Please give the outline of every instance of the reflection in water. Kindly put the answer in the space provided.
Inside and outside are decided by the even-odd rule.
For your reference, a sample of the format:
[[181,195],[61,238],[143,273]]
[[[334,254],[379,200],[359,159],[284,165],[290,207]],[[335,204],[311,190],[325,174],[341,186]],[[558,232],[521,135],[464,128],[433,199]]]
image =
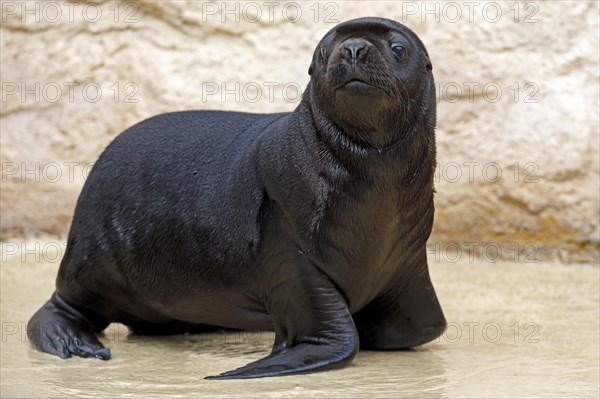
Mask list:
[[382,352],[372,351],[363,351],[356,362],[361,366],[361,373],[368,373],[365,381],[365,387],[382,385],[390,387],[390,392],[394,392],[393,397],[403,395],[408,397],[423,398],[442,398],[446,397],[444,388],[447,384],[446,373],[446,365],[444,359],[436,354],[436,349],[429,349],[425,346],[411,350]]
[[25,322],[52,292],[57,264],[21,264],[18,258],[1,266],[2,343],[0,396],[5,397],[171,397],[195,397],[202,396],[232,398],[297,397],[437,398],[456,397],[545,397],[568,396],[599,397],[599,285],[597,268],[517,265],[432,264],[432,277],[451,328],[435,342],[414,350],[382,352],[361,350],[351,366],[341,370],[297,376],[237,381],[207,381],[202,378],[235,368],[262,357],[270,351],[274,338],[273,332],[228,332],[160,337],[131,335],[125,326],[113,323],[99,339],[112,350],[113,359],[109,361],[76,358],[63,360],[33,350],[25,337]]

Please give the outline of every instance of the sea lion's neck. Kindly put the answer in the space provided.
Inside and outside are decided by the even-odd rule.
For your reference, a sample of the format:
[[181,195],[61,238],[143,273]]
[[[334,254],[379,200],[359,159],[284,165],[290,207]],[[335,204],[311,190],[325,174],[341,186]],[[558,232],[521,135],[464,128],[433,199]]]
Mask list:
[[[432,128],[427,125],[426,120],[418,115],[405,119],[410,122],[410,127],[405,127],[391,121],[379,130],[374,127],[372,131],[358,132],[342,128],[339,123],[335,123],[310,96],[310,83],[302,101],[296,111],[307,126],[299,134],[317,135],[317,139],[322,142],[324,147],[344,166],[349,170],[359,167],[364,172],[366,167],[380,165],[393,163],[397,178],[409,181],[413,180],[414,176],[435,167],[435,140]],[[367,134],[374,134],[370,138]]]

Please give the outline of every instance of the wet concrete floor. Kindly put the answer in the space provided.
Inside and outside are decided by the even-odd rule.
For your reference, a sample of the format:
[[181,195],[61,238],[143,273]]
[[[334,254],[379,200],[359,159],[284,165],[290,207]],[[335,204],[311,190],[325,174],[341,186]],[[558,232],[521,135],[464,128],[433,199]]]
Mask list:
[[124,325],[112,324],[100,339],[112,350],[113,359],[109,361],[75,358],[64,360],[33,350],[26,338],[25,326],[28,319],[52,293],[58,262],[48,263],[42,258],[13,256],[3,260],[1,267],[1,321],[2,325],[0,391],[1,398],[26,397],[39,398],[90,397],[134,398],[141,397],[166,398],[200,397],[235,398],[325,397],[330,398],[363,397],[367,398],[562,397],[598,398],[600,394],[599,333],[600,313],[599,268],[537,264],[494,264],[478,261],[459,263],[431,263],[432,278],[449,322],[448,330],[439,340],[411,351],[393,352],[360,351],[350,367],[341,370],[297,376],[249,380],[209,381],[202,378],[235,368],[268,354],[273,340],[273,333],[231,333],[162,337],[130,336]]

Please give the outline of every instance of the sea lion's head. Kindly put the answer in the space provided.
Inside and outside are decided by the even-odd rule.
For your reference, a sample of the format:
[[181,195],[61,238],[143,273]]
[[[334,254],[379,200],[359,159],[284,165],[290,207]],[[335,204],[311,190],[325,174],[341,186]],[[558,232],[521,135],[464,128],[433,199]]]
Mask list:
[[433,130],[435,123],[435,90],[431,62],[423,43],[410,29],[399,23],[388,19],[368,17],[351,20],[337,25],[324,36],[315,50],[309,72],[311,76],[310,89],[310,99],[313,109],[322,110],[326,118],[347,135],[359,142],[370,146],[381,147],[392,145],[417,126],[423,124]]

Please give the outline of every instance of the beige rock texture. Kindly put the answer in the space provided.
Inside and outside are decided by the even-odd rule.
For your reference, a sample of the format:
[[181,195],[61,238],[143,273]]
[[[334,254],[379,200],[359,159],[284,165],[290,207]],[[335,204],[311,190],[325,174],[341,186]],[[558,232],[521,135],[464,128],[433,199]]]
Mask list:
[[143,119],[163,112],[192,109],[215,109],[257,112],[293,111],[308,80],[307,71],[315,44],[335,23],[361,16],[382,16],[405,23],[423,39],[431,57],[438,86],[438,160],[435,228],[429,243],[431,257],[442,262],[468,258],[525,262],[556,260],[568,263],[597,263],[599,259],[599,7],[596,1],[403,2],[399,1],[347,2],[298,2],[278,1],[232,2],[172,1],[121,2],[112,0],[98,2],[2,1],[1,48],[1,239],[12,243],[46,234],[65,240],[76,201],[86,175],[103,148],[122,130]]

